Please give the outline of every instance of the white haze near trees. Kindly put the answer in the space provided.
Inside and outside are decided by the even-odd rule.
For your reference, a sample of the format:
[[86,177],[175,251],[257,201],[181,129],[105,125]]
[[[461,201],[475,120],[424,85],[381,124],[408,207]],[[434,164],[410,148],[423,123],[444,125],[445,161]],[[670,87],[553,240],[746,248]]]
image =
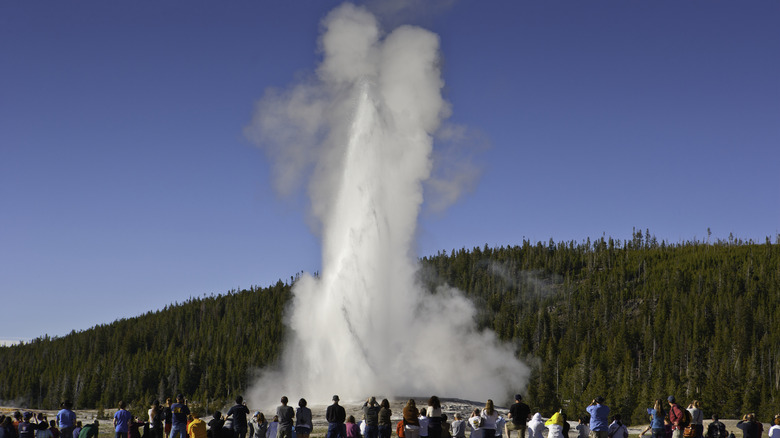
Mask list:
[[440,287],[434,295],[425,291],[417,281],[417,261],[413,251],[417,219],[423,200],[423,183],[431,177],[434,135],[449,115],[448,103],[443,99],[438,36],[421,28],[404,25],[383,36],[375,17],[364,9],[347,3],[333,10],[324,20],[321,46],[323,58],[314,78],[297,84],[285,92],[267,91],[246,134],[260,145],[274,162],[275,186],[284,194],[293,193],[299,181],[307,181],[313,216],[317,219],[322,237],[322,272],[318,278],[305,274],[293,287],[293,299],[284,317],[288,329],[281,360],[274,370],[263,370],[247,396],[256,405],[271,406],[282,395],[327,404],[335,393],[345,400],[364,400],[367,395],[394,397],[435,395],[476,400],[495,399],[499,404],[524,387],[529,371],[516,357],[512,348],[499,342],[491,331],[478,331],[474,322],[475,306],[456,289]]

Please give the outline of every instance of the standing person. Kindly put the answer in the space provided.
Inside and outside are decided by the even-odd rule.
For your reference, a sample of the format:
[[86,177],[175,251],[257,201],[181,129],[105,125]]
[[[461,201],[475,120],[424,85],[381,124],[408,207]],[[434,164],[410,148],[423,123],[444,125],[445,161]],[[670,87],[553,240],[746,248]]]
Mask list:
[[483,419],[482,430],[482,436],[485,438],[494,438],[496,434],[497,423],[498,416],[498,412],[494,409],[494,405],[492,399],[488,399],[484,408],[481,413],[481,418]]
[[419,424],[419,438],[428,438],[428,433],[429,419],[427,415],[427,411],[425,407],[420,409],[420,414],[418,418]]
[[[53,438],[60,438],[60,434],[61,434],[58,428],[57,429],[57,424],[55,420],[50,420],[48,423],[48,429],[50,432]],[[43,423],[46,424],[46,421],[44,416],[44,420]]]
[[171,432],[172,426],[172,420],[173,416],[172,411],[172,407],[171,409],[172,403],[171,398],[166,398],[166,405],[163,411],[164,423],[164,436],[169,437]]
[[304,398],[300,398],[298,405],[295,415],[296,421],[295,432],[297,438],[308,438],[313,429],[312,412],[307,406],[307,402]]
[[465,438],[466,422],[462,418],[461,413],[455,413],[454,417],[454,421],[452,423],[450,427],[450,434],[452,438]]
[[35,438],[53,438],[53,434],[49,428],[45,416],[41,411],[37,415],[37,419],[38,423],[35,428]]
[[356,424],[354,416],[351,415],[346,418],[346,438],[361,438],[360,429],[358,425]]
[[379,413],[380,407],[374,396],[370,396],[364,404],[362,409],[363,411],[365,422],[365,438],[378,438]]
[[780,415],[775,415],[774,419],[773,420],[773,426],[771,426],[768,432],[768,437],[771,438],[780,438]]
[[76,414],[72,410],[72,403],[70,400],[66,400],[61,403],[61,409],[56,416],[57,422],[62,435],[65,438],[71,438],[76,424]]
[[742,420],[737,423],[736,426],[743,431],[743,438],[760,438],[761,434],[761,430],[758,425],[753,414],[752,413],[744,415]]
[[[578,421],[578,425],[576,427],[578,434],[578,438],[589,438],[590,429],[588,424],[589,418],[588,416],[581,416]],[[642,438],[641,435],[640,433],[640,438]]]
[[470,438],[482,438],[482,432],[481,428],[483,421],[481,417],[481,411],[479,408],[475,408],[472,413],[468,420],[468,424],[471,429]]
[[22,416],[21,420],[18,424],[17,429],[19,438],[35,438],[35,425],[30,422],[31,418],[33,416],[31,412],[25,412]]
[[550,419],[545,422],[545,425],[548,429],[548,433],[547,438],[564,438],[563,429],[564,420],[562,414],[556,411]]
[[508,418],[512,421],[507,423],[507,438],[511,438],[511,431],[517,431],[519,435],[519,438],[525,438],[526,434],[526,423],[531,417],[531,412],[529,406],[522,401],[522,396],[519,394],[515,394],[515,401],[510,408]]
[[278,416],[274,416],[271,422],[269,423],[266,434],[266,438],[274,438],[277,436],[279,423],[278,422]]
[[392,434],[392,411],[389,402],[386,398],[381,401],[380,406],[378,417],[378,428],[379,438],[390,438]]
[[124,401],[120,401],[118,405],[119,409],[114,415],[113,421],[113,425],[115,429],[115,438],[128,438],[129,425],[132,420],[132,415],[125,409],[126,405]]
[[589,423],[590,430],[590,438],[608,438],[608,420],[610,408],[604,404],[605,400],[602,396],[597,396],[586,409],[586,410],[591,416]]
[[[266,438],[268,423],[264,416],[262,412],[256,411],[249,423],[249,438]],[[219,438],[218,436],[213,438]]]
[[667,399],[667,401],[670,407],[669,410],[669,419],[671,424],[672,432],[672,438],[681,438],[683,429],[688,425],[685,422],[685,414],[682,409],[676,402],[675,397],[670,395]]
[[99,421],[96,419],[93,423],[89,423],[83,426],[81,431],[78,438],[97,438],[99,433]]
[[691,416],[691,424],[696,434],[695,438],[703,438],[703,413],[700,408],[700,404],[698,400],[694,400],[694,401],[690,403],[687,409]]
[[420,434],[419,432],[420,428],[419,415],[420,414],[413,399],[409,399],[402,411],[403,417],[404,430],[405,438],[419,438]]
[[0,424],[0,438],[16,438],[16,430],[13,425],[13,418],[10,416],[6,416]]
[[[719,421],[718,415],[714,414],[712,416],[712,422],[708,426],[706,436],[708,438],[728,438],[728,433],[725,427],[724,423]],[[779,436],[775,438],[780,438]]]
[[650,423],[646,429],[640,434],[640,438],[647,430],[651,430],[652,438],[665,438],[664,418],[666,414],[663,409],[663,404],[661,399],[656,399],[652,408],[648,408],[647,412],[650,417]]
[[503,434],[506,429],[506,420],[504,417],[499,414],[499,415],[496,421],[496,428],[495,437],[498,438],[503,438]]
[[169,438],[174,438],[178,437],[183,438],[187,438],[187,422],[190,411],[185,402],[183,394],[177,394],[176,398],[176,402],[171,405],[172,420]]
[[346,431],[344,426],[344,422],[346,419],[346,413],[344,408],[339,405],[339,395],[334,395],[332,399],[333,403],[326,408],[326,419],[328,423],[328,428],[326,438],[346,438]]
[[543,438],[542,432],[546,429],[545,425],[540,413],[538,412],[533,415],[533,416],[527,425],[527,430],[528,438]]
[[163,438],[164,428],[164,413],[159,401],[155,399],[151,404],[150,408],[148,412],[150,428],[149,428],[152,438]]
[[277,438],[291,438],[292,436],[293,421],[295,413],[292,407],[288,406],[288,398],[285,396],[281,396],[281,405],[277,407],[276,415],[277,415],[279,423],[277,434]]
[[235,431],[237,438],[245,438],[247,430],[247,416],[249,412],[248,408],[245,403],[242,396],[238,396],[235,400],[236,404],[228,410],[226,417],[232,417],[233,430]]
[[187,433],[190,438],[207,438],[207,432],[206,423],[200,419],[200,415],[198,411],[194,410],[189,417],[190,420],[187,426]]
[[451,434],[450,433],[450,425],[448,421],[447,422],[448,418],[446,414],[442,413],[441,418],[441,438],[452,438]]
[[428,399],[426,411],[428,419],[428,436],[431,438],[441,438],[442,430],[442,413],[440,400],[435,394]]
[[628,431],[626,426],[622,422],[620,414],[615,414],[612,418],[612,422],[609,426],[608,433],[609,438],[628,438]]
[[[219,411],[215,411],[212,416],[212,419],[207,423],[208,428],[207,433],[211,438],[222,438],[222,429],[224,425],[224,421],[222,418],[222,413]],[[263,434],[260,438],[265,438],[265,432]]]
[[140,430],[141,426],[146,425],[137,417],[133,417],[128,427],[128,438],[141,438]]

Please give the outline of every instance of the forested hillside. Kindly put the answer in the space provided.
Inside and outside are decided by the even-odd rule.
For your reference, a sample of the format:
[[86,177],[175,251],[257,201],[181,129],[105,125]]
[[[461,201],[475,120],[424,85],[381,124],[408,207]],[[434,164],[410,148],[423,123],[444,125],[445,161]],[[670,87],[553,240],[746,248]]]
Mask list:
[[[605,395],[609,407],[636,422],[645,420],[644,410],[653,400],[672,394],[685,403],[696,398],[701,401],[706,415],[716,412],[727,418],[754,411],[765,419],[780,411],[780,245],[768,241],[762,244],[736,241],[692,242],[670,245],[637,231],[631,240],[600,239],[594,242],[550,242],[508,247],[464,249],[422,258],[421,280],[432,290],[445,283],[459,288],[472,298],[479,309],[478,323],[515,345],[519,354],[534,370],[525,394],[533,409],[549,414],[562,407],[571,416],[579,414],[595,395]],[[290,285],[280,282],[272,287],[238,291],[214,297],[195,298],[153,313],[53,339],[42,338],[25,345],[0,348],[0,399],[20,401],[31,407],[54,407],[62,398],[72,398],[79,408],[114,406],[120,398],[146,403],[151,399],[181,391],[196,400],[218,404],[244,389],[251,370],[273,363],[280,353],[283,336],[282,313],[290,294]]]

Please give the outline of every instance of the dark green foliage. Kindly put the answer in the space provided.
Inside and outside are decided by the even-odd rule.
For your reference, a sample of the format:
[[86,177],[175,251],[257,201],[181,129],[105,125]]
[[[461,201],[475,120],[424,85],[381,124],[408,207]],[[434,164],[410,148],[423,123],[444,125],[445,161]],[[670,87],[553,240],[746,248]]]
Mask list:
[[614,412],[635,423],[648,421],[645,410],[656,399],[674,395],[686,406],[692,399],[701,401],[706,418],[716,412],[723,418],[736,418],[746,412],[755,412],[767,422],[780,408],[780,246],[767,240],[766,245],[732,241],[709,244],[698,242],[670,245],[637,232],[631,241],[622,242],[604,239],[580,244],[549,242],[491,249],[486,247],[440,254],[422,260],[438,278],[427,280],[429,284],[444,281],[465,291],[482,310],[477,317],[480,326],[494,330],[500,338],[518,345],[518,355],[533,367],[527,393],[532,408],[548,415],[562,407],[574,419],[596,395],[603,395]]
[[[421,281],[432,290],[445,283],[463,290],[478,306],[478,327],[494,330],[499,338],[516,346],[518,356],[533,368],[525,394],[533,409],[548,415],[562,407],[574,419],[596,395],[603,395],[614,412],[635,423],[647,421],[645,410],[656,399],[674,395],[684,404],[699,399],[708,418],[713,412],[732,419],[750,410],[766,420],[780,410],[780,245],[733,241],[712,243],[693,242],[671,245],[637,231],[630,241],[549,242],[509,247],[463,249],[422,259]],[[25,400],[30,407],[53,408],[63,398],[73,398],[79,408],[113,406],[121,398],[146,405],[149,400],[182,392],[206,405],[228,400],[244,390],[252,370],[274,363],[282,349],[284,308],[290,296],[290,286],[281,282],[267,289],[254,288],[221,296],[193,299],[153,313],[53,339],[42,338],[25,345],[0,348],[0,400]]]
[[279,357],[282,340],[282,313],[290,295],[290,286],[281,282],[269,288],[232,291],[225,295],[197,298],[134,318],[120,320],[60,338],[38,338],[29,343],[0,349],[0,399],[20,401],[29,407],[55,409],[66,398],[73,400],[78,408],[113,407],[122,399],[138,406],[146,406],[151,400],[171,397],[180,392],[207,405],[230,399],[243,390],[253,369],[271,364]]

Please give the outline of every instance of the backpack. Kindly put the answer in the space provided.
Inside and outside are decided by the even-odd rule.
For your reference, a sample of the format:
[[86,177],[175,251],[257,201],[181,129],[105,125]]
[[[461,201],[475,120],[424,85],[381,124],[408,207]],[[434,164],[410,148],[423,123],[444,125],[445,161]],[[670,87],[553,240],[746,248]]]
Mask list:
[[718,438],[727,438],[728,435],[725,426],[725,424],[721,422],[718,422],[717,428],[718,434]]
[[681,419],[678,423],[678,427],[680,428],[684,428],[690,425],[690,424],[692,420],[692,416],[690,412],[686,409],[679,408],[677,405],[677,409],[681,410]]
[[399,438],[403,438],[405,437],[404,428],[404,421],[402,420],[398,422],[396,428],[396,433]]

